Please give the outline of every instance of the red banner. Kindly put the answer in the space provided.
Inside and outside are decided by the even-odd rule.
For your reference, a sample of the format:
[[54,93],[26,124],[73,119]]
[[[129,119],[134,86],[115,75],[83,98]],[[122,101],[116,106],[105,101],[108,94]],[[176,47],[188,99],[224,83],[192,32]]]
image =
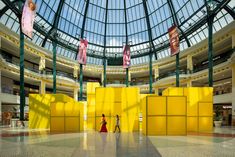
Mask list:
[[33,26],[35,18],[36,6],[36,4],[31,1],[33,0],[26,0],[26,2],[25,2],[22,14],[21,23],[22,32],[27,36],[32,39],[33,33]]
[[80,64],[84,64],[85,66],[86,62],[86,58],[87,58],[86,54],[88,43],[89,42],[85,39],[82,39],[81,38],[80,43],[79,49],[78,52],[79,50],[77,59],[79,63]]
[[130,47],[130,46],[131,45],[124,45],[123,50],[123,68],[129,68],[131,63]]
[[179,47],[179,37],[178,30],[176,26],[172,26],[172,27],[168,29],[170,44],[171,54],[172,56],[177,54],[177,52],[178,54],[180,50]]

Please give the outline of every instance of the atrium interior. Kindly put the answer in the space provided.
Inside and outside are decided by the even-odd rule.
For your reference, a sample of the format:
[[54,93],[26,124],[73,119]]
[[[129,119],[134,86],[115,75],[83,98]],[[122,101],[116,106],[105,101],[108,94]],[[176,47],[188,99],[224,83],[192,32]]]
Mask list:
[[99,156],[118,157],[176,157],[235,157],[235,33],[235,0],[103,0],[0,0],[0,157],[49,157],[53,156],[64,157],[82,156],[87,157]]

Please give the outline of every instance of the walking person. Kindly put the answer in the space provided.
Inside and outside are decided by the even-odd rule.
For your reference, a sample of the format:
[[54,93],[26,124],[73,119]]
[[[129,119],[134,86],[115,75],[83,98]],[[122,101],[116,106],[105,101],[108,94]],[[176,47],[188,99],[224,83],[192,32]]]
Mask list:
[[106,118],[105,120],[105,115],[103,113],[102,116],[101,125],[102,123],[100,132],[108,132],[107,129],[106,124],[107,126]]
[[119,134],[121,132],[120,127],[120,119],[118,115],[116,115],[116,123],[114,132],[115,134],[117,127],[119,130]]

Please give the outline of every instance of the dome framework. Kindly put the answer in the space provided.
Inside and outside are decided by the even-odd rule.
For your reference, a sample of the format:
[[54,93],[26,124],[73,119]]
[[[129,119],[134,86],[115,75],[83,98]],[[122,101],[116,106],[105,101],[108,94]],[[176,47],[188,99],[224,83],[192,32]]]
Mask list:
[[[88,52],[88,63],[103,65],[103,58],[110,60],[117,60],[121,61],[123,45],[127,44],[131,44],[131,51],[132,65],[149,62],[149,54],[155,54],[154,60],[163,58],[170,55],[169,44],[169,39],[167,30],[174,24],[178,26],[180,34],[180,47],[181,51],[200,42],[208,36],[207,23],[208,22],[207,1],[203,0],[193,1],[195,0],[181,0],[177,1],[169,0],[122,0],[118,1],[114,0],[102,0],[98,1],[92,0],[83,0],[79,1],[73,0],[63,0],[59,1],[53,0],[35,0],[37,7],[37,13],[34,26],[35,29],[32,41],[38,45],[53,51],[52,41],[57,41],[57,54],[75,60],[80,37],[85,38],[89,41]],[[216,15],[214,19],[213,33],[219,30],[235,19],[234,6],[234,2],[230,0],[214,0],[215,11]],[[1,3],[1,22],[19,34],[19,22],[18,18],[21,12],[18,6],[22,1],[18,0],[3,0]]]

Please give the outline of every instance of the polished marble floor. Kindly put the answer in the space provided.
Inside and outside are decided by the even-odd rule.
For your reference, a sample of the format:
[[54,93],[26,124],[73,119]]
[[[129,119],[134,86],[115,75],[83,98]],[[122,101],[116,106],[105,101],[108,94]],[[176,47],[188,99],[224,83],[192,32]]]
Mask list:
[[235,128],[223,128],[215,129],[213,134],[191,134],[187,136],[151,136],[147,137],[142,135],[139,133],[104,133],[92,132],[61,134],[52,134],[46,130],[37,130],[4,128],[0,128],[0,157],[76,157],[142,157],[218,157],[235,157]]

